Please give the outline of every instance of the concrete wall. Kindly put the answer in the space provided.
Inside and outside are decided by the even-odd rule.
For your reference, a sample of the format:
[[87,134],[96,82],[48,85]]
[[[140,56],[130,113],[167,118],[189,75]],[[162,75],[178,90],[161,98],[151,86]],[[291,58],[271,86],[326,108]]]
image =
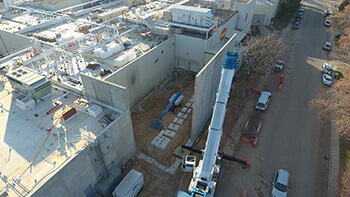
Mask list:
[[112,74],[104,80],[126,87],[129,102],[130,108],[136,104],[149,93],[152,91],[166,79],[170,76],[174,70],[175,66],[175,60],[174,56],[175,52],[175,41],[174,37],[171,37],[165,41],[145,54],[128,64],[123,67],[116,72]]
[[281,4],[281,0],[269,0],[273,5],[272,14],[272,18],[274,18],[277,14],[280,8]]
[[230,39],[218,52],[205,66],[196,76],[194,95],[194,104],[192,118],[192,122],[191,139],[195,140],[200,132],[203,130],[205,125],[211,116],[216,97],[217,90],[219,85],[221,73],[221,65],[226,56],[227,49],[231,51],[236,50],[234,45],[236,41],[235,40],[236,35],[233,35]]
[[99,176],[102,172],[102,168],[99,163],[94,161],[98,158],[94,149],[86,148],[78,154],[74,156],[70,159],[66,161],[66,165],[61,167],[56,170],[57,173],[53,174],[46,182],[45,178],[36,188],[39,188],[28,196],[39,197],[43,197],[48,196],[52,197],[71,196],[85,196],[84,191],[89,185],[93,185],[97,180]]
[[[269,25],[271,21],[271,20],[274,16],[273,17],[274,11],[274,5],[269,1],[257,1],[255,8],[254,14],[253,21],[252,25],[256,26],[261,25]],[[265,16],[263,22],[262,20],[261,22],[263,14]]]
[[195,72],[199,72],[202,68],[204,64],[204,49],[205,51],[204,43],[204,39],[187,36],[181,35],[175,35],[175,55],[176,67]]
[[0,54],[4,54],[5,55],[24,48],[30,46],[31,46],[31,38],[26,37],[15,33],[11,33],[6,31],[0,30]]
[[127,112],[118,117],[115,121],[106,127],[104,132],[97,138],[100,142],[100,146],[103,156],[104,154],[104,159],[106,166],[110,166],[114,164],[117,166],[120,166],[126,163],[136,152],[135,143],[131,118],[129,110]]
[[234,5],[234,10],[236,10],[238,11],[239,19],[238,26],[236,29],[241,31],[245,33],[249,33],[250,31],[252,21],[254,13],[256,2],[256,0],[251,0],[247,3],[239,2],[235,2]]
[[227,40],[223,39],[221,41],[221,36],[225,28],[227,33],[226,33],[225,37],[230,38],[234,34],[234,30],[238,27],[237,24],[238,17],[238,13],[235,13],[229,21],[228,21],[215,32],[216,33],[212,35],[210,39],[207,40],[206,49],[216,48],[214,47],[218,45],[219,45],[226,41]]
[[84,190],[88,188],[91,184],[92,188],[101,176],[104,171],[104,166],[99,162],[99,158],[95,152],[98,145],[103,155],[103,160],[108,168],[115,166],[120,166],[126,163],[135,153],[135,144],[132,127],[130,113],[128,110],[105,128],[97,138],[99,144],[95,143],[89,145],[75,155],[70,159],[66,161],[65,165],[57,169],[53,175],[43,180],[41,184],[37,185],[38,189],[33,191],[34,192],[28,196],[39,197],[44,197],[48,196],[52,197],[71,196],[85,196]]
[[120,86],[116,84],[89,76],[85,74],[81,73],[80,75],[86,95],[87,97],[98,101],[113,107],[122,111],[127,111],[129,108],[126,95],[126,91],[125,87]]

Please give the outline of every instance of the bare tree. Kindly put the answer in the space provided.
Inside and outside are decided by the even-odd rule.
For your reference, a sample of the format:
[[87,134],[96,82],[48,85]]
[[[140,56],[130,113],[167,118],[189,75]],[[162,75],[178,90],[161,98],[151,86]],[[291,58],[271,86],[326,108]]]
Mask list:
[[[345,62],[350,62],[350,28],[348,28],[345,33],[345,34],[340,35],[339,40],[338,39],[337,45],[334,49],[334,58],[337,59],[341,60]],[[348,19],[350,20],[350,18]],[[350,21],[348,22],[350,23]],[[350,16],[350,13],[349,14]]]
[[272,67],[276,61],[276,60],[280,59],[284,59],[286,55],[288,50],[288,46],[282,38],[277,36],[275,33],[270,33],[266,34],[255,37],[250,38],[245,49],[248,58],[252,58],[253,62],[252,61],[253,66],[251,70],[260,72],[262,71],[267,67],[271,66]]
[[346,30],[349,29],[350,25],[350,6],[348,6],[342,11],[337,12],[333,17],[332,15],[332,25],[331,29],[339,33],[345,33]]
[[343,77],[336,83],[335,83],[333,88],[328,89],[321,92],[313,99],[311,99],[310,103],[311,109],[316,108],[319,110],[318,115],[322,121],[329,120],[334,116],[334,119],[337,126],[338,132],[342,138],[350,138],[350,69],[346,67],[342,73]]

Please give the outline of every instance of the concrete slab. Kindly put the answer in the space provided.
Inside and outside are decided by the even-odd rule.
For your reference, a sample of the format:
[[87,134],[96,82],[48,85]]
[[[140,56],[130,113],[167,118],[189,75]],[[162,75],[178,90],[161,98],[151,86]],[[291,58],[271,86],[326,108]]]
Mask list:
[[176,133],[176,132],[168,130],[167,130],[163,133],[163,137],[164,136],[168,138],[173,139],[175,137]]
[[177,117],[173,119],[172,123],[175,124],[180,125],[181,127],[182,123],[183,125],[184,119],[178,118]]
[[178,146],[174,151],[173,154],[178,157],[182,158],[185,157],[185,156],[190,154],[190,151],[181,147],[182,146]]
[[168,138],[163,136],[156,136],[151,143],[151,147],[152,145],[153,147],[163,151],[170,143],[171,141],[172,140]]
[[191,102],[187,102],[185,106],[185,107],[193,109],[191,108],[193,108],[193,104]]
[[172,131],[177,132],[179,130],[180,126],[172,123],[166,128]]
[[183,107],[180,112],[188,114],[190,113],[192,109],[190,108],[189,110],[187,107]]
[[188,115],[184,113],[181,112],[180,111],[177,115],[178,118],[187,119]]

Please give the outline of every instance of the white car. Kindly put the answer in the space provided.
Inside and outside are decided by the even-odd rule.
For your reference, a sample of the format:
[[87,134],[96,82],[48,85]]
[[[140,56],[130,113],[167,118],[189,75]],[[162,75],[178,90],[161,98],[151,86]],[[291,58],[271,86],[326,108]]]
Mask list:
[[255,109],[258,110],[264,111],[267,108],[271,98],[271,93],[266,91],[262,91],[260,94],[259,100],[258,101],[255,106]]
[[325,20],[324,22],[324,26],[329,27],[331,26],[330,20]]
[[327,74],[323,74],[322,79],[323,84],[330,86],[332,85],[332,76],[331,76]]
[[276,171],[272,184],[272,188],[271,195],[273,197],[287,197],[287,194],[289,190],[288,186],[289,174],[288,172],[282,169],[280,169]]
[[333,71],[333,65],[330,64],[326,62],[324,62],[323,67],[323,73],[326,74],[330,71]]
[[284,61],[282,60],[277,60],[274,66],[274,70],[277,71],[281,71],[283,69],[284,65]]
[[323,45],[323,49],[329,51],[332,49],[332,44],[329,42],[325,42]]

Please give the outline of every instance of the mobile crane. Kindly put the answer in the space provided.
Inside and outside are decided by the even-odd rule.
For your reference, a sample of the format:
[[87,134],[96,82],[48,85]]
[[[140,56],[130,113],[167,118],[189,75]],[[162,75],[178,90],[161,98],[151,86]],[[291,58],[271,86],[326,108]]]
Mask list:
[[222,69],[220,82],[215,103],[207,140],[205,150],[200,150],[184,145],[182,147],[198,153],[203,154],[201,159],[197,167],[195,167],[189,188],[187,193],[179,191],[178,197],[190,196],[193,197],[214,197],[216,186],[218,181],[222,159],[226,159],[244,164],[244,167],[249,167],[250,163],[241,159],[229,155],[225,155],[223,152],[219,151],[219,147],[222,133],[222,128],[226,111],[227,104],[234,74],[239,68],[238,63],[238,52],[226,52],[227,57],[222,64]]

